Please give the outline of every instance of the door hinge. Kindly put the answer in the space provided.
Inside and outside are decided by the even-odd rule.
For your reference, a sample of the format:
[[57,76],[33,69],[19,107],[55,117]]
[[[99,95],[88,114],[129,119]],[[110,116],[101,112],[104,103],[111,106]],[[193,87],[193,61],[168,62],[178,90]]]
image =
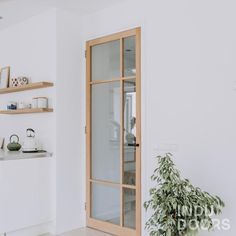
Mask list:
[[84,129],[85,134],[87,134],[87,126],[85,126]]
[[86,212],[87,209],[87,203],[84,204],[85,210]]
[[87,56],[87,51],[86,49],[84,55],[86,59]]

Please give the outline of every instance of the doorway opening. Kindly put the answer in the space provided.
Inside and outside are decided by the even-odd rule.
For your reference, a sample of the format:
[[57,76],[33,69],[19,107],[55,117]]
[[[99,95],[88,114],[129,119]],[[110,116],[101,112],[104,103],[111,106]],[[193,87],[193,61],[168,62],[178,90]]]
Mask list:
[[87,175],[86,179],[87,189],[86,205],[87,213],[87,226],[116,235],[129,236],[139,236],[141,229],[141,28],[136,28],[130,30],[88,41],[86,45],[87,76],[86,99],[86,128],[87,132],[86,141]]

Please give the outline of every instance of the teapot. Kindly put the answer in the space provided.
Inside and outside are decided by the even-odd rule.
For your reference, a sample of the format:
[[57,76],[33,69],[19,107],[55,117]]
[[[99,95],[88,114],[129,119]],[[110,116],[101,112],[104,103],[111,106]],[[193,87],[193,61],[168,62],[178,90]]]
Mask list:
[[27,137],[25,139],[23,143],[22,151],[25,153],[30,152],[28,153],[34,152],[38,152],[38,143],[36,139],[35,138],[35,132],[32,128],[28,128],[26,131],[26,133]]
[[[21,145],[19,143],[19,137],[15,134],[14,134],[10,136],[10,142],[7,146],[8,150],[11,151],[19,151],[21,149]],[[12,138],[16,138],[16,142],[14,139]]]

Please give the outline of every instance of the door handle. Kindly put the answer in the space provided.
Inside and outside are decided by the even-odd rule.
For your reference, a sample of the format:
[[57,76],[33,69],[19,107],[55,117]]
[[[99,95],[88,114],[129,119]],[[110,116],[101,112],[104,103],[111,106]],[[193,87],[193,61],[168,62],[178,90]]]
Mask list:
[[137,147],[139,147],[139,144],[128,144],[128,146]]

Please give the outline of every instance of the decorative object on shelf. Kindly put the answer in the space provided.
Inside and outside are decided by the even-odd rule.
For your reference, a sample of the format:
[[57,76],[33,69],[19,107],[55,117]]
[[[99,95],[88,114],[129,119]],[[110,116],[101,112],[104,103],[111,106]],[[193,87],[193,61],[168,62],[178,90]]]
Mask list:
[[27,135],[26,139],[25,139],[23,144],[22,151],[25,153],[32,153],[40,151],[38,149],[38,143],[35,138],[35,132],[32,128],[28,128],[26,131],[26,135]]
[[25,103],[25,109],[32,109],[32,104],[30,103]]
[[14,134],[10,136],[10,142],[7,146],[8,150],[11,151],[19,151],[21,149],[21,145],[19,143],[19,139],[18,135]]
[[33,98],[32,103],[32,108],[48,108],[48,98],[46,97],[35,97],[37,98]]
[[23,102],[19,102],[18,105],[18,109],[25,109],[26,107],[26,106],[25,102],[21,101]]
[[48,98],[46,97],[38,97],[38,108],[48,108]]
[[19,83],[18,79],[16,78],[11,78],[10,81],[10,87],[18,87]]
[[5,139],[4,138],[0,138],[0,149],[3,149],[4,145],[4,141]]
[[144,203],[144,208],[152,211],[151,217],[146,223],[146,228],[151,235],[163,236],[162,235],[170,236],[174,235],[179,236],[185,236],[196,235],[200,229],[208,230],[212,230],[214,226],[213,221],[213,215],[220,215],[224,206],[225,206],[223,201],[217,196],[213,196],[208,193],[203,191],[199,188],[194,187],[189,180],[181,177],[179,172],[171,158],[172,154],[168,153],[163,156],[157,156],[158,163],[153,175],[152,174],[151,179],[155,184],[156,186],[150,189],[150,199]]
[[32,104],[30,103],[29,103],[22,101],[23,102],[19,102],[17,108],[17,109],[21,110],[19,109],[31,109],[32,108]]
[[16,110],[17,108],[17,102],[9,102],[7,105],[7,110]]
[[23,77],[11,78],[10,81],[10,87],[19,87],[24,86],[28,84],[29,84],[29,79],[26,77],[21,76]]
[[29,84],[29,78],[25,77],[19,77],[17,78],[18,82],[18,86],[24,86],[28,84]]
[[32,107],[33,109],[37,109],[38,107],[38,98],[33,98],[32,101]]
[[29,84],[29,79],[26,77],[20,76],[22,77],[12,78],[10,80],[10,87],[19,87],[24,86],[28,84]]
[[10,68],[9,66],[7,67],[1,68],[0,75],[0,89],[8,88],[9,87],[10,73]]

